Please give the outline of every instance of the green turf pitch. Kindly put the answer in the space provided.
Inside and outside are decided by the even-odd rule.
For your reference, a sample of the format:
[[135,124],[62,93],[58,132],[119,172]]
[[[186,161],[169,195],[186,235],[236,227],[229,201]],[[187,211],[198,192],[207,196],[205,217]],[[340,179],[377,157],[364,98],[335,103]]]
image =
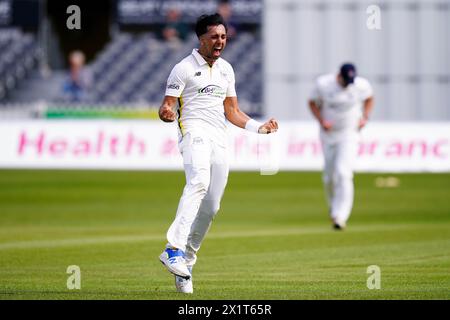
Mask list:
[[[356,189],[354,210],[347,230],[340,232],[333,231],[329,223],[319,173],[284,172],[273,176],[262,176],[257,173],[231,173],[220,211],[199,253],[198,262],[194,269],[194,296],[175,294],[173,277],[166,271],[157,259],[165,244],[165,233],[173,219],[184,182],[183,172],[130,172],[1,170],[0,175],[0,299],[420,299],[450,299],[450,174],[409,174],[395,175],[401,184],[393,189],[376,187],[377,174],[356,174],[355,179]],[[81,290],[68,290],[66,284],[69,275],[65,272],[69,265],[78,265],[81,270]],[[381,289],[367,289],[367,267],[375,264],[381,269]]]

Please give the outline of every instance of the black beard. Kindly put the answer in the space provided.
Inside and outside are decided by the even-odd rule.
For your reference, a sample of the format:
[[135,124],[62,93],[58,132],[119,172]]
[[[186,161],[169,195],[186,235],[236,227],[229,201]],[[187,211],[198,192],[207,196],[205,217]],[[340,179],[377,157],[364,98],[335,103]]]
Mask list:
[[211,55],[205,55],[201,54],[204,59],[207,60],[211,60],[215,61],[220,57],[215,57]]

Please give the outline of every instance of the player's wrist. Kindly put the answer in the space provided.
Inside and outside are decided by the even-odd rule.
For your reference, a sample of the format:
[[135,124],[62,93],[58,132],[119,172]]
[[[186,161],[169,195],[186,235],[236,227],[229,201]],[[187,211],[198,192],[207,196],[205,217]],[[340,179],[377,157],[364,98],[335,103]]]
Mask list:
[[252,132],[259,133],[259,129],[263,124],[253,119],[249,119],[246,123],[245,125],[245,129]]

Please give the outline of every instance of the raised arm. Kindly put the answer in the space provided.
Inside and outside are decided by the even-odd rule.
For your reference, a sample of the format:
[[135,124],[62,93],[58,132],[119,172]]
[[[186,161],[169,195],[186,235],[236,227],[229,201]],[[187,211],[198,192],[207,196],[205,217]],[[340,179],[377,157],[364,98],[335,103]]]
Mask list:
[[224,101],[225,117],[233,124],[241,128],[249,130],[255,132],[265,134],[276,132],[278,128],[278,124],[276,120],[272,118],[264,124],[258,122],[252,119],[247,115],[239,109],[238,101],[236,96],[231,97],[226,97]]

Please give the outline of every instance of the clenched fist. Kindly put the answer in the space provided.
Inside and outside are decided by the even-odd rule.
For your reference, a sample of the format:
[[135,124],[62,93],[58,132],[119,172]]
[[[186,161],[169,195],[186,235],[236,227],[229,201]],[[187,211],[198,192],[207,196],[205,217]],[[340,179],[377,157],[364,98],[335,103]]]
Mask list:
[[159,117],[162,121],[167,122],[173,122],[176,118],[176,114],[169,105],[164,105],[160,107],[159,112]]
[[259,128],[258,132],[262,134],[267,134],[276,132],[278,129],[278,125],[277,121],[273,118],[270,119],[270,120],[265,123]]

